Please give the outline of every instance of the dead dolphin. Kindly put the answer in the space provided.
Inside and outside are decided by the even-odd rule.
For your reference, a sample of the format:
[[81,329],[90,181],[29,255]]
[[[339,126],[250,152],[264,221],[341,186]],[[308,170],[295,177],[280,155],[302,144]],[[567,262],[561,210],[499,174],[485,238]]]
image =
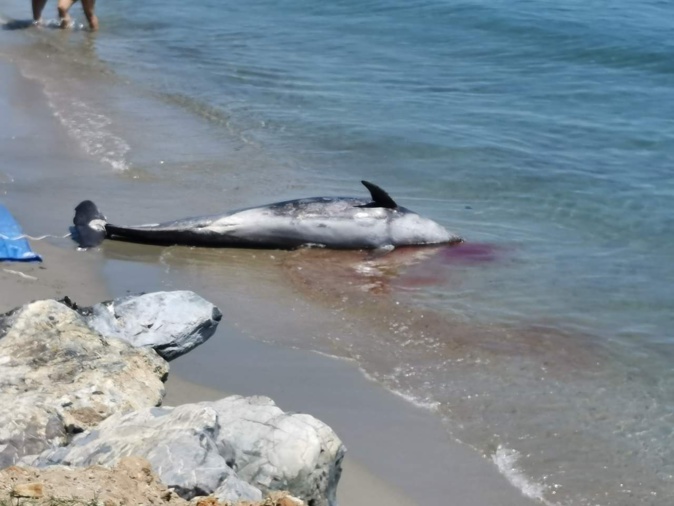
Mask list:
[[404,246],[431,245],[460,242],[461,238],[449,232],[436,222],[398,205],[384,190],[369,182],[361,181],[371,193],[371,200],[354,197],[314,197],[287,201],[232,211],[218,215],[182,219],[170,222],[125,227],[110,224],[94,203],[88,200],[80,203],[75,209],[73,237],[82,248],[98,246],[105,238],[150,244],[280,249],[292,249],[305,246],[315,246],[336,249],[374,249]]

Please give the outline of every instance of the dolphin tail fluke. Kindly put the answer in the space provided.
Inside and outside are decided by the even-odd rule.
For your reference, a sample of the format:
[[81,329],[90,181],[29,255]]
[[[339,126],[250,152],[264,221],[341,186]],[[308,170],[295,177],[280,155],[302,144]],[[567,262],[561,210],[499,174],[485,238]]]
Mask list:
[[107,235],[106,228],[107,222],[105,216],[100,212],[95,204],[91,200],[86,200],[78,204],[75,210],[75,216],[73,220],[74,226],[72,229],[72,236],[81,248],[88,248],[95,247],[101,244]]

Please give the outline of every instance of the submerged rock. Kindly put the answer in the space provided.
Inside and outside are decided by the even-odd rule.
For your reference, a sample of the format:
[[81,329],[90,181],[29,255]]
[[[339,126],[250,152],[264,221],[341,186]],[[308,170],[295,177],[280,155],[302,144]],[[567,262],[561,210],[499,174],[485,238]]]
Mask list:
[[203,343],[213,335],[222,316],[217,307],[193,292],[189,291],[169,291],[127,296],[100,303],[88,308],[77,309],[86,319],[90,326],[105,336],[112,336],[125,340],[138,347],[151,347],[166,360],[170,361],[188,352]]
[[73,435],[94,426],[114,413],[135,410],[160,404],[164,392],[163,382],[168,374],[168,364],[151,349],[136,348],[125,342],[114,338],[106,339],[89,327],[83,317],[71,309],[54,300],[44,300],[25,305],[4,316],[0,322],[0,406],[5,407],[0,412],[0,468],[12,465],[25,455],[34,455],[51,446],[67,444]]
[[39,466],[58,464],[77,466],[100,464],[113,465],[124,455],[136,455],[147,459],[165,484],[173,488],[184,498],[211,494],[224,502],[243,499],[258,500],[270,491],[284,490],[314,506],[333,506],[345,449],[338,437],[327,425],[309,415],[285,413],[268,398],[231,396],[219,401],[160,408],[143,409],[133,413],[113,415],[96,428],[75,438],[69,446],[44,452],[33,464]]

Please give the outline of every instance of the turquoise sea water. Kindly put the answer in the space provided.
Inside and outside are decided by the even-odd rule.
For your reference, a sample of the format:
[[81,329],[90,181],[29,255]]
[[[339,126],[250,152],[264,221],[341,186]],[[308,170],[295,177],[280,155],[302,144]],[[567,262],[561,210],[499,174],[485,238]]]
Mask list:
[[[411,331],[387,348],[397,365],[389,371],[363,368],[390,387],[433,407],[445,418],[449,431],[494,460],[519,488],[549,504],[666,505],[674,503],[674,152],[674,4],[658,0],[568,1],[343,0],[330,2],[252,0],[188,2],[119,0],[99,3],[102,31],[93,37],[79,29],[67,36],[48,28],[38,36],[16,29],[16,54],[29,61],[33,54],[23,44],[68,60],[67,85],[26,62],[32,77],[45,80],[55,113],[89,153],[114,170],[164,180],[187,178],[208,185],[261,185],[258,200],[243,197],[238,206],[309,194],[360,194],[359,179],[377,181],[405,206],[427,214],[465,237],[474,250],[458,260],[449,253],[403,278],[395,289],[408,305],[454,322],[475,336],[472,345],[464,336],[458,351],[452,333]],[[0,16],[28,17],[27,6],[17,0],[0,2]],[[101,76],[107,76],[99,94],[88,93]],[[360,343],[363,358],[371,344]],[[72,12],[83,22],[77,4]]]

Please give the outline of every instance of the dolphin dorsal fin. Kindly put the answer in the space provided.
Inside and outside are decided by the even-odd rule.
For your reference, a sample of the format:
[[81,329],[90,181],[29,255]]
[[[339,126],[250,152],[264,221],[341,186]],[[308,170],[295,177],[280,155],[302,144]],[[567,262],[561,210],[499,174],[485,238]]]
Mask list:
[[369,190],[373,201],[365,206],[370,207],[379,207],[392,209],[396,209],[398,206],[396,202],[390,197],[388,193],[378,186],[372,183],[364,180],[360,182]]

